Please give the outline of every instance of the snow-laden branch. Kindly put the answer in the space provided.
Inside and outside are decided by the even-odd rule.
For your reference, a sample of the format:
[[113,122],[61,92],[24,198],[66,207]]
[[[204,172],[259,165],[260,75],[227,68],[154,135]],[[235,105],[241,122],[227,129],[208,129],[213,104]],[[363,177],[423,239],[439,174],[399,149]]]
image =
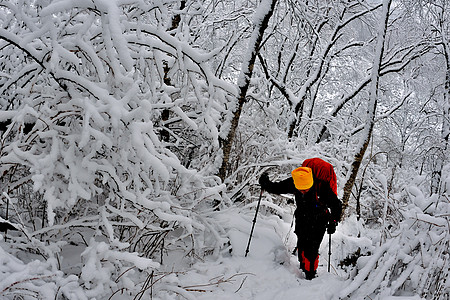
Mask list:
[[[64,90],[66,90],[66,88],[47,67],[43,61],[43,56],[40,52],[33,48],[28,45],[27,41],[28,37],[22,39],[16,35],[1,28],[0,29],[0,38],[13,45],[25,53],[29,57],[35,61],[43,70],[49,71],[49,74],[60,87]],[[13,81],[9,86],[14,83],[14,78]]]

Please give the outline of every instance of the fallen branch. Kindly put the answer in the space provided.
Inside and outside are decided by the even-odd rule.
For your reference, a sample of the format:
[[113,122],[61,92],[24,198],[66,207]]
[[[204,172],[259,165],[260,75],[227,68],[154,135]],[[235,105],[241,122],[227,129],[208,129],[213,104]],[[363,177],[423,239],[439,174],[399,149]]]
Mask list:
[[35,280],[39,280],[48,279],[55,276],[57,274],[54,274],[50,275],[38,277],[35,277],[26,279],[19,281],[17,281],[8,286],[2,290],[0,294],[2,294],[16,285],[27,282]]
[[226,278],[225,278],[222,276],[216,277],[210,280],[215,280],[215,281],[205,284],[203,284],[187,286],[181,287],[186,290],[187,290],[195,288],[206,287],[213,286],[217,286],[224,283],[230,283],[234,282],[233,279],[234,277],[239,276],[248,275],[252,275],[256,276],[255,274],[251,273],[238,273]]

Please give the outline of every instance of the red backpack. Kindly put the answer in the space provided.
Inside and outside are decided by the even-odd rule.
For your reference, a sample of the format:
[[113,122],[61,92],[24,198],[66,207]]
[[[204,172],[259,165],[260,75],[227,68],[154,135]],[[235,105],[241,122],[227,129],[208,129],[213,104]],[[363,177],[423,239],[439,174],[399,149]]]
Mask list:
[[337,179],[332,165],[329,163],[319,158],[311,158],[306,160],[302,163],[302,167],[308,167],[312,169],[313,174],[316,179],[324,181],[329,183],[331,188],[333,192],[337,195]]

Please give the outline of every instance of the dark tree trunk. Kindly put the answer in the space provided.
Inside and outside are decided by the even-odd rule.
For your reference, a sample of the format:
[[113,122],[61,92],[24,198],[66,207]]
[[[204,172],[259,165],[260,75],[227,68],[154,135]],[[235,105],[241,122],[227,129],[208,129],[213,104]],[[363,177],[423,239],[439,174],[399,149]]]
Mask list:
[[391,0],[384,0],[382,8],[382,19],[383,17],[382,27],[380,27],[377,39],[377,46],[375,52],[374,61],[371,76],[371,82],[367,112],[366,124],[362,134],[361,141],[362,141],[351,165],[350,173],[344,187],[344,193],[342,201],[343,203],[343,212],[347,208],[352,189],[354,185],[358,172],[360,166],[365,153],[372,135],[375,118],[378,94],[378,87],[380,74],[380,70],[384,49],[384,44],[388,23],[389,11]]
[[231,125],[227,137],[221,143],[223,154],[222,163],[218,174],[222,181],[227,177],[229,166],[229,162],[231,150],[241,114],[246,97],[253,71],[254,65],[262,40],[264,33],[268,26],[268,23],[274,11],[276,0],[271,0],[270,7],[266,12],[259,23],[254,25],[255,27],[252,36],[256,35],[256,39],[251,39],[248,49],[249,53],[249,58],[242,66],[240,79],[238,83],[238,89],[239,93],[237,99],[237,104],[232,116]]

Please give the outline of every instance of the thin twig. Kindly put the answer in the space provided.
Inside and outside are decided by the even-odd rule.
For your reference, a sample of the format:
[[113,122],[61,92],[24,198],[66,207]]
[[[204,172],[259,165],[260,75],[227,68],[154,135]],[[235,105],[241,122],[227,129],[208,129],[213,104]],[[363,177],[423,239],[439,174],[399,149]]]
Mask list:
[[234,277],[239,276],[248,275],[252,275],[256,276],[255,274],[251,273],[238,273],[226,278],[225,278],[222,276],[215,277],[210,280],[214,280],[214,282],[212,282],[205,284],[194,285],[190,286],[187,286],[181,287],[186,290],[192,288],[204,287],[213,286],[217,286],[223,283],[227,283],[231,282]]
[[239,287],[235,292],[236,293],[240,290],[248,277],[247,275],[246,278],[245,276],[241,283]]
[[8,286],[2,290],[0,294],[2,294],[9,289],[10,289],[14,286],[18,284],[35,280],[38,280],[47,279],[55,276],[57,274],[54,274],[50,275],[38,277],[35,277],[26,279],[19,281],[17,281]]

